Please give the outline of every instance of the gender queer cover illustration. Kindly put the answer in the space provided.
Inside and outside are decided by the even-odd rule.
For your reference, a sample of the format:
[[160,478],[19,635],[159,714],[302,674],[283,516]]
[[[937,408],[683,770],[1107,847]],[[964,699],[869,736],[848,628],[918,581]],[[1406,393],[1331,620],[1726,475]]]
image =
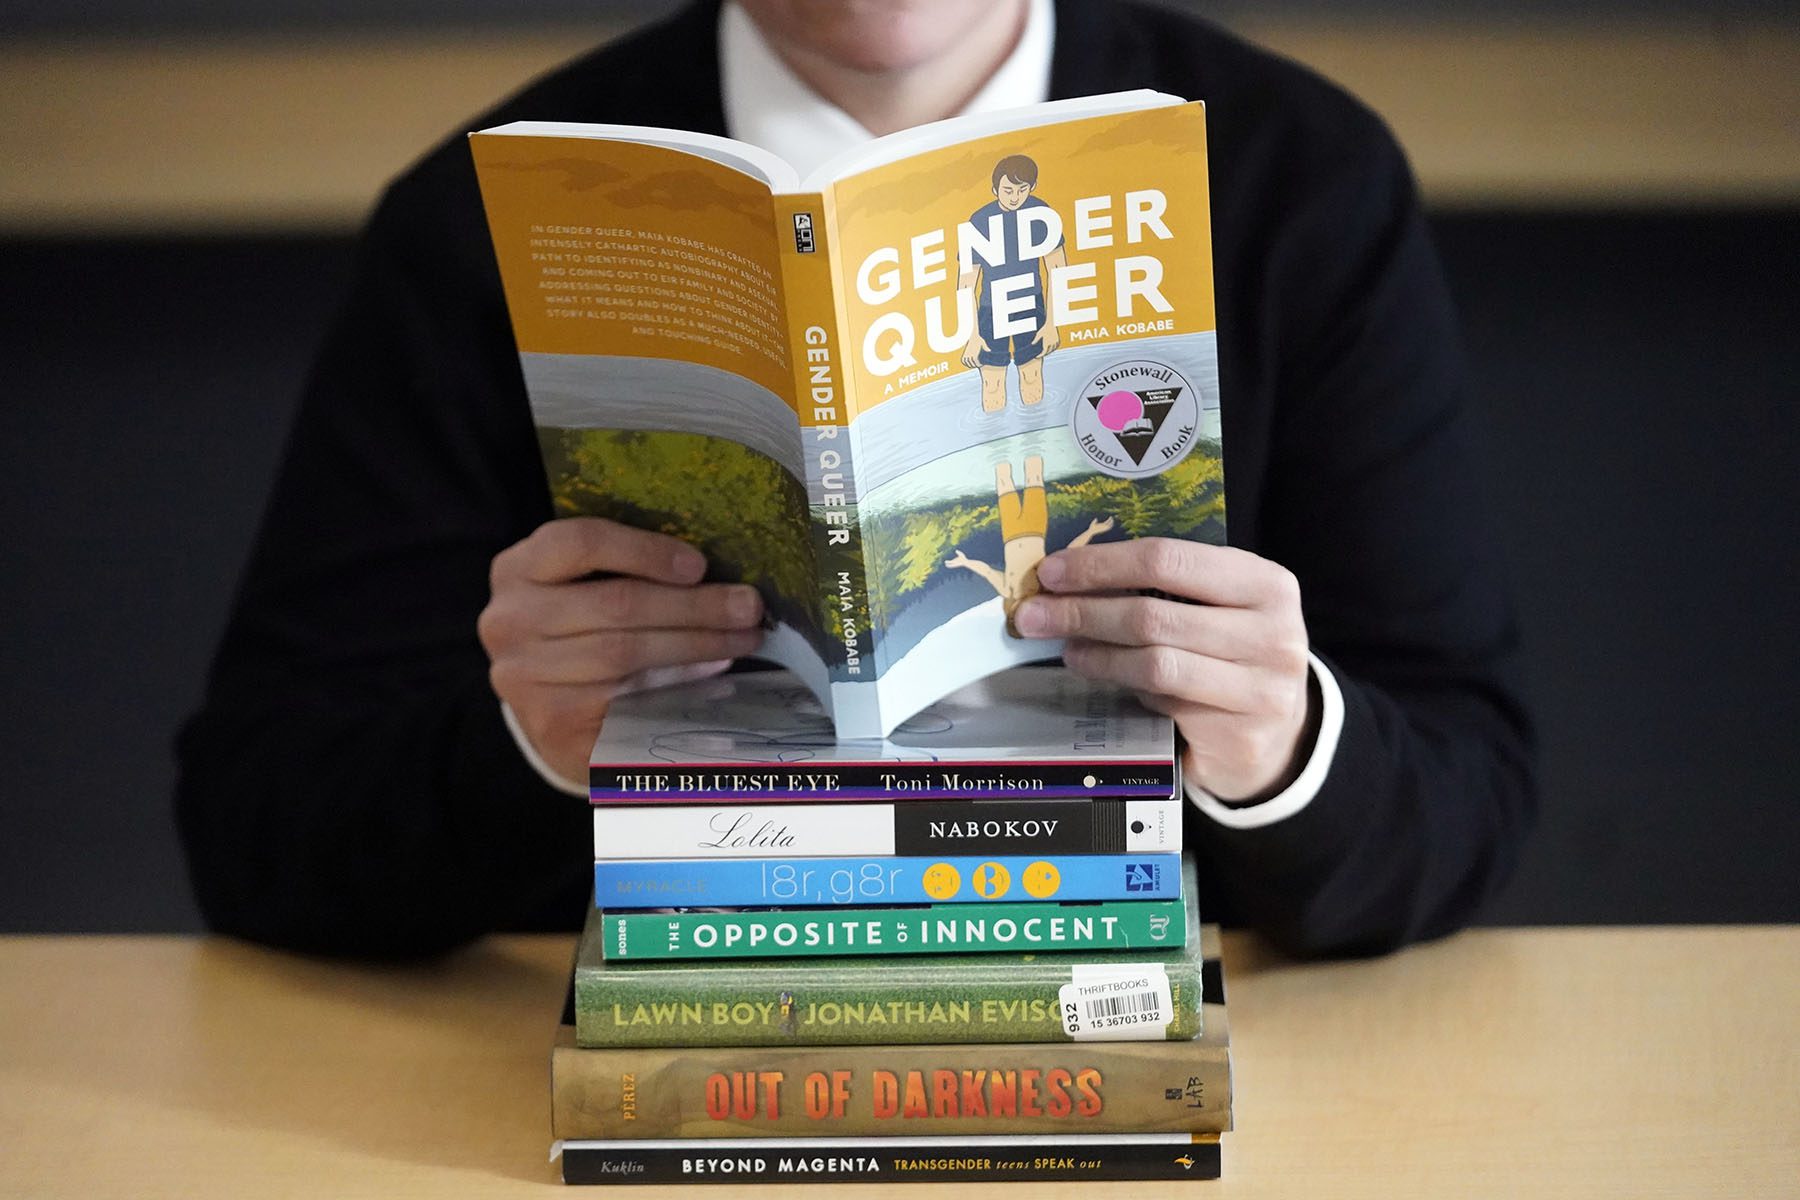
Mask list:
[[844,738],[880,738],[937,697],[1010,665],[1058,656],[1060,642],[1018,638],[1011,617],[1038,588],[1036,568],[1047,553],[1091,542],[1157,535],[1223,542],[1225,516],[1203,108],[1143,91],[944,122],[877,140],[801,181],[774,156],[730,139],[628,127],[517,123],[471,139],[556,513],[603,516],[686,538],[708,555],[713,578],[752,582],[764,595],[771,622],[763,656],[793,670],[820,699]]

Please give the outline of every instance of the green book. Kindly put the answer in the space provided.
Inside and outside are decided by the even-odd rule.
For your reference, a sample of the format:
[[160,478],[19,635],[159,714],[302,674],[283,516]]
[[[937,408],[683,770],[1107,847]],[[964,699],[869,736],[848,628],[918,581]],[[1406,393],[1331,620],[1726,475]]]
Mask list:
[[848,908],[841,906],[789,909],[602,911],[602,950],[608,960],[779,958],[858,955],[920,955],[959,952],[1156,950],[1185,944],[1186,914],[1182,900],[1155,901],[1037,902]]
[[575,976],[576,1041],[581,1047],[644,1047],[987,1043],[1193,1039],[1201,1028],[1201,953],[1192,861],[1183,868],[1184,940],[1163,950],[742,959],[725,961],[608,961],[603,914],[591,910],[579,947]]

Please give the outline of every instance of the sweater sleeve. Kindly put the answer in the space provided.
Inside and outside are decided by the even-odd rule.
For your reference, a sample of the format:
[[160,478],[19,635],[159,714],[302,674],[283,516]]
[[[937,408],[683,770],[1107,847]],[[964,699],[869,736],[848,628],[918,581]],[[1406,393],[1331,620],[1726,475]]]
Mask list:
[[1252,828],[1206,827],[1196,838],[1209,878],[1232,912],[1290,950],[1308,954],[1371,954],[1460,928],[1509,875],[1535,807],[1528,718],[1521,696],[1518,636],[1495,535],[1482,508],[1465,399],[1466,376],[1452,307],[1403,156],[1375,117],[1346,100],[1329,108],[1338,127],[1307,139],[1313,156],[1287,180],[1289,217],[1276,228],[1255,261],[1221,286],[1254,287],[1268,360],[1268,454],[1253,549],[1296,572],[1313,648],[1340,682],[1344,721],[1331,769],[1309,804],[1284,820]]
[[465,148],[452,145],[388,193],[359,244],[352,291],[318,356],[200,708],[178,739],[177,815],[201,912],[216,930],[308,951],[389,956],[429,953],[497,928],[578,922],[589,882],[587,806],[546,786],[518,754],[487,680],[487,661],[474,632],[493,556],[549,517],[547,492],[477,198]]

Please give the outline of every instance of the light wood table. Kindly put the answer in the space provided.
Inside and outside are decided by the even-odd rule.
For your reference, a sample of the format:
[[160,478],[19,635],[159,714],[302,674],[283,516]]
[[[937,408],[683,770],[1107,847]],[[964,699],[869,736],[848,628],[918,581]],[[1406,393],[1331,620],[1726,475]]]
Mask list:
[[[1248,937],[1228,936],[1225,954],[1233,1024],[1238,1130],[1225,1139],[1225,1179],[1153,1188],[1224,1197],[1765,1197],[1800,1195],[1800,927],[1480,930],[1379,961],[1305,966],[1278,959]],[[569,938],[494,938],[434,965],[377,968],[303,959],[220,940],[140,937],[17,937],[0,939],[0,1197],[453,1197],[552,1194],[557,1171],[547,1160],[547,1053],[567,978]],[[1143,1184],[1017,1188],[1035,1195],[1141,1194]],[[835,1188],[858,1199],[929,1193],[924,1184]],[[696,1194],[778,1193],[738,1186]]]

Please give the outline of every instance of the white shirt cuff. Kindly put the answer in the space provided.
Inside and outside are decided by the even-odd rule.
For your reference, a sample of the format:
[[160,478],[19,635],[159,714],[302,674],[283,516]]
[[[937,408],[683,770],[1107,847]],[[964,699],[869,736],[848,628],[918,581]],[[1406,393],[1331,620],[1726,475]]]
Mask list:
[[523,758],[544,781],[557,790],[586,800],[590,798],[588,789],[561,776],[546,762],[529,740],[515,714],[508,704],[502,701],[500,706],[503,719]]
[[1232,829],[1249,829],[1263,827],[1290,817],[1302,810],[1320,790],[1329,772],[1342,731],[1344,720],[1344,702],[1341,690],[1330,670],[1316,656],[1309,653],[1310,669],[1319,686],[1321,699],[1320,725],[1310,758],[1289,788],[1266,800],[1246,807],[1231,808],[1191,783],[1183,781],[1187,796],[1194,806],[1216,823]]

